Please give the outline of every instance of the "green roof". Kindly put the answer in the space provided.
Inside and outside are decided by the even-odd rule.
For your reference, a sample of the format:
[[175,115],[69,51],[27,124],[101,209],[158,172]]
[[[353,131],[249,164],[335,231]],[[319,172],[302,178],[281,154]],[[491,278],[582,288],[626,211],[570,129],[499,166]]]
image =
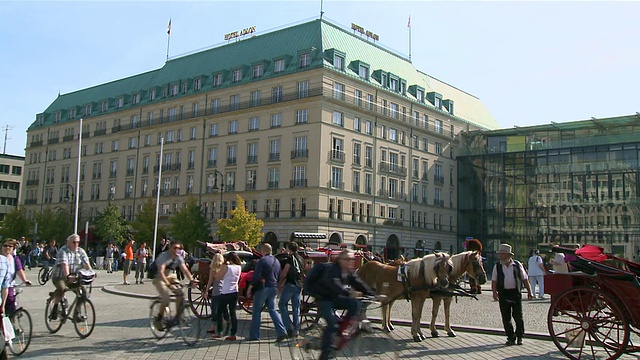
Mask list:
[[[109,112],[115,111],[115,99],[125,96],[123,109],[150,104],[148,91],[153,88],[158,89],[202,77],[202,91],[212,91],[213,74],[223,73],[223,87],[237,85],[232,83],[231,71],[243,68],[243,83],[324,66],[333,69],[331,62],[326,59],[325,50],[334,49],[345,57],[345,73],[358,78],[357,69],[348,68],[350,64],[360,62],[370,65],[370,74],[379,69],[405,80],[407,88],[414,85],[425,89],[425,93],[436,92],[442,95],[442,99],[449,99],[455,102],[454,116],[485,129],[493,129],[499,126],[478,98],[447,84],[416,69],[408,59],[369,41],[325,20],[318,19],[209,49],[171,59],[158,69],[107,83],[61,95],[41,114],[43,121],[39,126],[37,120],[29,127],[52,125],[54,112],[62,111],[61,122],[69,121],[65,112],[76,106],[76,120],[82,116],[84,106],[92,103],[92,115],[98,115],[98,103],[109,100]],[[298,53],[312,50],[312,66],[302,69],[298,68]],[[265,63],[263,76],[258,79],[252,79],[250,66],[261,62]],[[273,74],[273,60],[285,59],[285,72]],[[141,103],[132,104],[132,94],[141,93]],[[163,98],[161,89],[155,102]],[[191,85],[186,95],[194,94]],[[371,79],[371,85],[380,85],[375,80]],[[410,99],[417,100],[408,93]]]

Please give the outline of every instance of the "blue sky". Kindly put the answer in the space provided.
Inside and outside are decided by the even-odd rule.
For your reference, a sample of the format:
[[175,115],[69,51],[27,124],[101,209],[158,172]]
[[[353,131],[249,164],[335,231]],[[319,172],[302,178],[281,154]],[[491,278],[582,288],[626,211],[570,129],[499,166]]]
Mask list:
[[[324,8],[326,18],[343,25],[358,24],[377,33],[382,44],[404,54],[408,53],[407,19],[411,16],[413,42],[412,57],[415,66],[431,75],[479,97],[502,127],[508,127],[632,114],[640,111],[640,22],[636,19],[640,11],[640,2],[430,2],[325,1]],[[253,2],[242,1],[172,2],[0,2],[0,102],[2,109],[0,124],[13,126],[6,153],[23,155],[26,142],[26,128],[55,98],[59,92],[64,93],[161,67],[165,60],[167,22],[172,17],[171,56],[221,43],[226,32],[256,25],[258,33],[319,15],[321,1]]]

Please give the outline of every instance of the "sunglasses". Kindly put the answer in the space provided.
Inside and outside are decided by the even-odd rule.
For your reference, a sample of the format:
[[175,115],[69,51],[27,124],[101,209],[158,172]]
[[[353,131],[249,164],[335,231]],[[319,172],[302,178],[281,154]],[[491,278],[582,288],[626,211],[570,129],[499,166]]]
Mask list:
[[184,248],[182,247],[174,247],[174,249],[178,250],[182,250]]
[[73,241],[73,243],[78,244],[81,242],[79,241]]
[[3,247],[14,248],[14,245],[4,244],[3,243]]

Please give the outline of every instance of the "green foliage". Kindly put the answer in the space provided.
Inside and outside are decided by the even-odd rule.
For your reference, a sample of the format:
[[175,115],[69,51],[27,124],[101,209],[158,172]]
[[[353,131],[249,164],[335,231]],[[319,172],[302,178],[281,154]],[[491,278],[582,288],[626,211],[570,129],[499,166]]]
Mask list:
[[117,205],[113,204],[106,207],[97,217],[95,225],[95,234],[101,238],[103,242],[110,241],[120,245],[124,243],[129,234],[129,227],[126,221],[122,216]]
[[47,207],[42,212],[35,214],[34,218],[38,225],[37,232],[37,239],[47,241],[54,239],[57,240],[58,244],[64,244],[65,240],[73,231],[73,225],[70,216],[69,210],[58,207],[54,209]]
[[256,217],[256,214],[250,213],[245,207],[245,201],[241,196],[237,195],[237,207],[229,212],[229,218],[223,219],[218,219],[218,230],[215,234],[221,236],[222,241],[227,242],[245,241],[250,247],[254,247],[261,242],[263,236],[262,229],[264,222]]
[[[150,248],[153,246],[153,237],[155,226],[155,202],[153,198],[149,198],[142,206],[141,210],[137,212],[135,221],[130,224],[135,233],[135,237],[138,244],[146,242]],[[158,231],[158,239],[162,239],[163,236],[166,236],[167,228],[159,226]]]
[[5,214],[4,218],[0,223],[0,234],[5,238],[11,238],[18,239],[22,236],[26,236],[32,233],[33,229],[34,229],[32,221],[26,218],[26,211],[22,208],[16,207],[10,212]]
[[172,237],[176,240],[184,244],[185,247],[191,251],[195,248],[196,241],[207,241],[210,231],[210,225],[203,215],[195,197],[191,196],[187,200],[185,206],[179,210],[172,216],[171,221],[172,224],[170,232]]

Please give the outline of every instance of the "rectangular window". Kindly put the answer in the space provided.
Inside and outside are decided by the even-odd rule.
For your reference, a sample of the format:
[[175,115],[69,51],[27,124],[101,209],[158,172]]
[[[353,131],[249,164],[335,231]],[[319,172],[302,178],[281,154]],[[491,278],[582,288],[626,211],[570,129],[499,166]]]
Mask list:
[[197,131],[197,127],[191,127],[190,130],[190,140],[192,140],[196,139]]
[[296,214],[296,200],[297,199],[293,198],[291,200],[290,212],[290,216],[291,218],[295,218]]
[[209,136],[211,137],[218,136],[219,134],[219,125],[216,123],[212,124],[210,124],[209,129]]
[[354,171],[353,176],[353,181],[352,179],[353,185],[352,191],[358,193],[360,192],[360,172],[356,171]]
[[368,80],[369,78],[369,68],[365,66],[361,65],[359,65],[359,76],[363,79]]
[[132,149],[136,147],[137,143],[137,138],[135,137],[130,137],[129,140],[128,145],[129,149]]
[[274,71],[275,73],[282,72],[285,70],[285,60],[283,59],[279,59],[274,62]]
[[353,146],[353,163],[356,165],[360,165],[361,163],[361,144],[357,143],[354,143]]
[[151,89],[149,92],[149,99],[150,101],[154,101],[156,96],[156,91],[155,89]]
[[365,166],[370,167],[372,167],[372,160],[373,148],[370,146],[366,146],[365,149]]
[[390,103],[390,116],[396,119],[398,119],[399,115],[399,105],[394,103]]
[[296,119],[295,123],[298,124],[304,124],[308,122],[308,109],[303,109],[301,110],[297,110],[296,113]]
[[124,104],[124,98],[118,98],[117,101],[117,108],[122,108]]
[[242,80],[242,70],[238,69],[239,70],[234,70],[232,74],[232,78],[234,83],[239,82]]
[[354,92],[354,101],[355,105],[361,107],[362,105],[362,97],[363,95],[361,90],[356,89]]
[[175,96],[178,95],[179,91],[179,85],[177,84],[175,84],[171,86],[170,90],[170,94],[171,96]]
[[214,87],[218,87],[222,85],[222,75],[221,73],[219,74],[215,74],[213,77],[212,82],[212,86]]
[[208,149],[208,166],[209,168],[214,167],[216,167],[217,163],[217,148],[215,147]]
[[196,78],[194,81],[194,91],[197,91],[201,89],[202,79],[200,78]]
[[333,116],[333,124],[339,126],[344,127],[344,115],[342,112],[334,111]]
[[235,145],[231,145],[227,147],[227,165],[235,165],[237,162],[237,146]]
[[333,94],[334,98],[345,101],[345,85],[340,83],[335,82],[334,85],[334,89]]
[[434,120],[434,131],[437,133],[442,134],[443,132],[443,124],[442,120]]
[[368,120],[366,121],[365,122],[365,133],[369,135],[372,135],[372,122]]
[[309,67],[311,63],[311,55],[308,53],[303,54],[299,55],[299,67],[302,68]]
[[305,217],[306,217],[307,204],[306,203],[306,198],[301,198],[300,201],[300,217],[304,218]]
[[374,98],[373,94],[367,94],[367,98],[366,107],[368,110],[373,110]]
[[303,81],[297,82],[297,98],[304,98],[308,97],[309,93],[309,81],[307,80]]
[[249,120],[249,131],[255,131],[259,130],[259,117],[255,116],[256,117],[251,117]]
[[436,154],[441,155],[442,153],[442,144],[438,142],[435,143],[435,147],[436,151],[435,149]]
[[416,98],[419,102],[423,102],[424,100],[424,93],[423,91],[418,89],[417,91],[416,89]]
[[279,161],[280,159],[280,139],[273,139],[275,140],[270,140],[270,144],[269,161]]
[[231,95],[230,98],[230,103],[229,107],[231,111],[240,109],[239,108],[239,95]]
[[397,130],[392,128],[389,128],[389,140],[394,142],[398,142],[397,134]]
[[333,64],[335,68],[340,70],[344,70],[344,57],[338,55],[334,55],[334,64]]
[[257,171],[255,170],[247,170],[246,173],[246,189],[247,191],[254,190],[256,189]]
[[342,168],[336,167],[332,167],[332,174],[331,187],[335,189],[343,189],[342,174]]
[[272,88],[272,95],[271,102],[273,103],[277,103],[282,101],[283,92],[281,84]]
[[268,171],[268,188],[271,189],[278,189],[279,187],[279,168],[270,168]]
[[138,93],[139,94],[134,94],[132,98],[132,103],[134,104],[138,104],[140,101],[140,94]]
[[422,138],[422,150],[426,152],[428,151],[428,142],[427,138]]
[[282,116],[281,113],[276,113],[278,114],[271,114],[271,120],[270,124],[271,128],[281,127],[282,120]]
[[228,134],[237,134],[238,132],[238,121],[236,120],[232,121],[229,121],[228,126]]
[[361,132],[361,122],[359,118],[358,117],[354,117],[354,130],[358,132]]
[[253,142],[255,143],[249,143],[247,146],[247,163],[251,164],[259,162],[258,161],[258,143]]
[[257,78],[262,76],[263,74],[263,65],[261,64],[257,64],[259,65],[254,65],[252,69],[253,78]]
[[220,99],[218,98],[211,100],[211,110],[212,114],[216,114],[219,113],[220,109]]
[[251,106],[256,107],[256,106],[260,106],[261,97],[261,93],[260,90],[255,90],[250,93],[251,101]]
[[116,140],[112,141],[112,151],[118,151],[119,149],[119,140]]

